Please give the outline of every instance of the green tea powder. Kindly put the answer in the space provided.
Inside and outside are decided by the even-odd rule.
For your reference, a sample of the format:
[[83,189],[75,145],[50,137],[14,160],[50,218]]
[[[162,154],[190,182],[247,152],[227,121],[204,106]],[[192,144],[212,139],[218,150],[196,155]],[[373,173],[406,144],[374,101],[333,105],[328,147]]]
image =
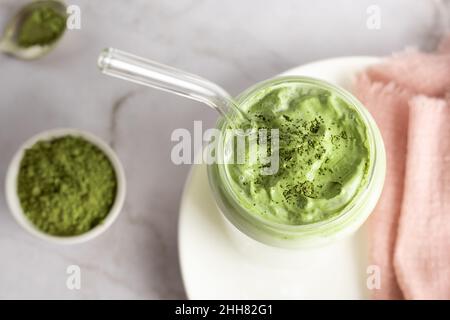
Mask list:
[[26,48],[37,45],[43,46],[44,45],[50,45],[62,36],[66,29],[66,16],[61,14],[51,7],[49,6],[41,5],[28,14],[24,19],[18,34],[17,42],[20,47]]
[[30,221],[39,229],[49,234],[59,236],[73,236],[87,232],[102,222],[108,214],[115,200],[117,185],[116,175],[113,166],[103,152],[97,147],[80,137],[67,136],[48,141],[40,141],[26,151],[20,165],[20,169],[18,177],[18,194],[23,211]]

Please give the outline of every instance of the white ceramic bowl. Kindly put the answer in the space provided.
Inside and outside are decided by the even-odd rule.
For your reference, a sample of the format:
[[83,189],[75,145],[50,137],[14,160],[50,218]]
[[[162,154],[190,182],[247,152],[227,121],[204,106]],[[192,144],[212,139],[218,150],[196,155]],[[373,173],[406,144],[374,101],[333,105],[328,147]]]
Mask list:
[[[56,129],[43,132],[34,136],[22,145],[14,157],[9,167],[6,178],[6,199],[11,212],[16,221],[26,230],[31,234],[47,241],[59,244],[75,244],[85,242],[98,236],[108,229],[117,218],[123,206],[126,192],[126,182],[123,168],[118,158],[115,153],[107,144],[97,137],[89,133],[75,129]],[[20,163],[24,155],[25,150],[33,146],[36,142],[44,140],[50,140],[68,135],[77,136],[85,139],[103,151],[110,161],[116,173],[117,185],[117,192],[114,204],[103,222],[85,233],[74,236],[56,236],[45,233],[36,227],[26,216],[23,212],[17,192],[17,179],[20,167]]]

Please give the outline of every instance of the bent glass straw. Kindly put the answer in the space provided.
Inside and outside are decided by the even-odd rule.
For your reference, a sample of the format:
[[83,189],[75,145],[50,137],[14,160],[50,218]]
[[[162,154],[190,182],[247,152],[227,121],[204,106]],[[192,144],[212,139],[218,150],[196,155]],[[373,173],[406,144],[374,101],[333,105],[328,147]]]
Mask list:
[[[102,51],[98,59],[98,66],[103,73],[108,75],[140,84],[180,95],[195,100],[199,101],[211,107],[220,113],[234,129],[249,129],[250,123],[247,117],[236,105],[228,93],[219,86],[214,83],[195,75],[176,69],[172,67],[149,60],[113,48],[109,48]],[[236,126],[236,118],[231,115],[233,114],[247,121],[241,122],[247,125],[243,126]]]

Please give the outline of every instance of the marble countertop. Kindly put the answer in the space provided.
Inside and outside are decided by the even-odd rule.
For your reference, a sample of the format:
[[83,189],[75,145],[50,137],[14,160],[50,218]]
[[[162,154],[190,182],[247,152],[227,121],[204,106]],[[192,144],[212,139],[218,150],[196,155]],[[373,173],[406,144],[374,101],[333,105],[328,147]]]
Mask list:
[[[183,128],[193,131],[193,120],[203,120],[204,129],[214,125],[216,114],[198,103],[186,99],[103,76],[96,68],[96,59],[102,48],[111,46],[135,53],[200,75],[217,82],[235,95],[251,85],[295,66],[324,58],[353,55],[385,55],[408,46],[417,46],[426,50],[433,48],[448,23],[444,1],[411,0],[313,1],[286,0],[262,2],[258,0],[237,1],[187,0],[165,1],[133,0],[129,1],[85,0],[65,1],[81,7],[82,29],[68,31],[58,48],[46,57],[34,62],[24,62],[0,55],[0,180],[4,181],[9,162],[21,143],[35,133],[57,127],[74,127],[89,131],[103,138],[113,146],[125,166],[128,184],[128,193],[125,206],[118,220],[104,235],[88,243],[72,246],[58,246],[44,242],[29,235],[13,220],[5,203],[4,184],[0,182],[0,298],[115,299],[186,299],[180,271],[177,248],[177,227],[179,202],[189,166],[177,166],[171,162],[171,134],[174,129]],[[78,265],[82,271],[81,290],[69,290],[66,286],[68,265]],[[9,18],[26,0],[1,0],[0,5],[0,26]],[[376,4],[381,11],[380,30],[369,29],[366,24],[368,6]]]

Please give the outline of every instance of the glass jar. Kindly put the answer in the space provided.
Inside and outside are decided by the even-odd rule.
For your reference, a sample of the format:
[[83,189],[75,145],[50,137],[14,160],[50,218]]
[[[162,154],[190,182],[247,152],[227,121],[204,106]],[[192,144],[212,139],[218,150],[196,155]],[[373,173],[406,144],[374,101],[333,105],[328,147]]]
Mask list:
[[[373,210],[380,196],[383,186],[386,167],[386,159],[384,145],[379,131],[373,119],[369,113],[357,99],[348,92],[343,89],[324,81],[307,77],[291,76],[272,79],[257,84],[239,95],[236,99],[238,105],[242,104],[255,94],[266,88],[288,82],[293,82],[313,88],[323,89],[331,92],[354,108],[366,126],[370,161],[366,182],[350,203],[337,215],[326,220],[302,225],[283,224],[265,219],[250,212],[240,204],[232,190],[224,159],[219,159],[214,163],[208,165],[208,176],[211,189],[219,209],[231,224],[246,235],[262,243],[272,246],[286,248],[296,248],[318,246],[343,237],[356,231],[364,222]],[[220,118],[216,127],[222,132],[227,128],[224,120]],[[221,140],[226,139],[227,134],[220,134]],[[226,146],[225,140],[217,145]],[[227,152],[218,152],[218,156],[222,155]]]

